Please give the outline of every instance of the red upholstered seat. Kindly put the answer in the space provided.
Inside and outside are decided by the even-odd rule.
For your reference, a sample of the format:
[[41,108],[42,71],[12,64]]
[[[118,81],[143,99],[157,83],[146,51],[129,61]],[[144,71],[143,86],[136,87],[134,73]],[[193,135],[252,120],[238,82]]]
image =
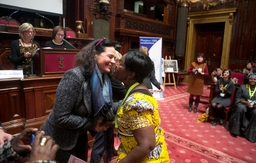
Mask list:
[[235,71],[232,71],[232,77],[230,78],[236,78],[238,80],[237,83],[234,84],[244,84],[244,80],[245,76],[242,72]]
[[66,32],[66,38],[76,38],[76,34],[71,28],[67,27],[65,28]]
[[0,18],[0,24],[8,24],[8,21],[5,19]]
[[228,114],[230,110],[231,110],[234,105],[235,96],[237,88],[235,87],[230,97],[230,102],[231,100],[230,106],[225,107],[224,111],[225,115],[225,117],[223,125],[225,126],[226,123],[228,118]]
[[10,20],[9,25],[18,26],[20,26],[20,23],[18,21],[14,20]]
[[14,19],[11,18],[8,23],[8,17],[6,16],[4,16],[0,18],[0,24],[8,25],[7,24],[9,25],[18,26],[21,24],[19,22]]

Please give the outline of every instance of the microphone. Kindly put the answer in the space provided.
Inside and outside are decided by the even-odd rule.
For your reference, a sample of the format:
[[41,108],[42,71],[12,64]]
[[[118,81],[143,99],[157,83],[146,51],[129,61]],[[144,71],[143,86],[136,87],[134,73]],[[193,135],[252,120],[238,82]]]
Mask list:
[[82,28],[83,34],[85,34],[84,25],[83,21],[82,23]]
[[48,18],[38,13],[35,14],[39,16],[40,16],[40,17],[49,21],[50,21],[54,29],[55,26],[53,22],[51,22],[53,21]]
[[12,15],[13,15],[18,12],[19,12],[19,10],[15,10],[17,11],[12,12],[8,18],[8,25],[9,23]]
[[63,42],[64,41],[67,43],[75,49],[78,49],[68,41],[67,40],[63,38]]

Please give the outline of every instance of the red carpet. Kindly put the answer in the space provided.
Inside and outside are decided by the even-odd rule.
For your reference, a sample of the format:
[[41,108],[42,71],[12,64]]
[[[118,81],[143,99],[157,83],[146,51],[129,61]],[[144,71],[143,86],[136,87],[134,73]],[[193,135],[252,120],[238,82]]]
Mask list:
[[[164,95],[164,100],[159,101],[160,114],[162,122],[162,126],[165,130],[166,136],[166,141],[168,145],[168,149],[170,154],[171,162],[176,163],[184,162],[193,163],[213,163],[217,162],[228,163],[256,163],[256,144],[250,142],[244,138],[239,137],[237,138],[231,137],[228,131],[221,125],[213,126],[209,123],[200,123],[195,120],[200,116],[201,112],[196,114],[187,111],[188,105],[188,98],[189,94],[186,92],[187,86],[183,84],[178,86],[176,90],[171,86],[167,86]],[[203,112],[206,108],[206,106],[202,104],[199,104],[199,110]],[[205,86],[205,94],[209,93],[209,90]]]

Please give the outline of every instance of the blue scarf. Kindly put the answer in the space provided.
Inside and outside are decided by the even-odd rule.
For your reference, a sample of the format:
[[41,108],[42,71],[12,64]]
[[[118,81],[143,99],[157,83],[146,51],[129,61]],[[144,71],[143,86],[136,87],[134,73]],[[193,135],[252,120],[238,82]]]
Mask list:
[[111,82],[109,77],[107,73],[103,73],[103,75],[99,70],[97,65],[96,65],[91,77],[90,82],[91,89],[92,95],[92,99],[93,115],[94,117],[98,115],[98,113],[100,113],[104,116],[105,116],[112,106],[112,91]]

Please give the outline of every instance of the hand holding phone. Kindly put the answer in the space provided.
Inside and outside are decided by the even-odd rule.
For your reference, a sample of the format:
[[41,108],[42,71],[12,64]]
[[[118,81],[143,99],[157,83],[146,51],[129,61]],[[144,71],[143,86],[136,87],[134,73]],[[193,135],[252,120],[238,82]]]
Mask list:
[[45,136],[44,133],[45,135],[44,131],[40,131],[40,132],[33,133],[35,134],[30,138],[34,137],[33,141],[31,141],[32,143],[32,148],[30,156],[30,162],[36,161],[39,160],[54,160],[56,155],[57,150],[58,152],[59,147],[55,142],[50,136]]

